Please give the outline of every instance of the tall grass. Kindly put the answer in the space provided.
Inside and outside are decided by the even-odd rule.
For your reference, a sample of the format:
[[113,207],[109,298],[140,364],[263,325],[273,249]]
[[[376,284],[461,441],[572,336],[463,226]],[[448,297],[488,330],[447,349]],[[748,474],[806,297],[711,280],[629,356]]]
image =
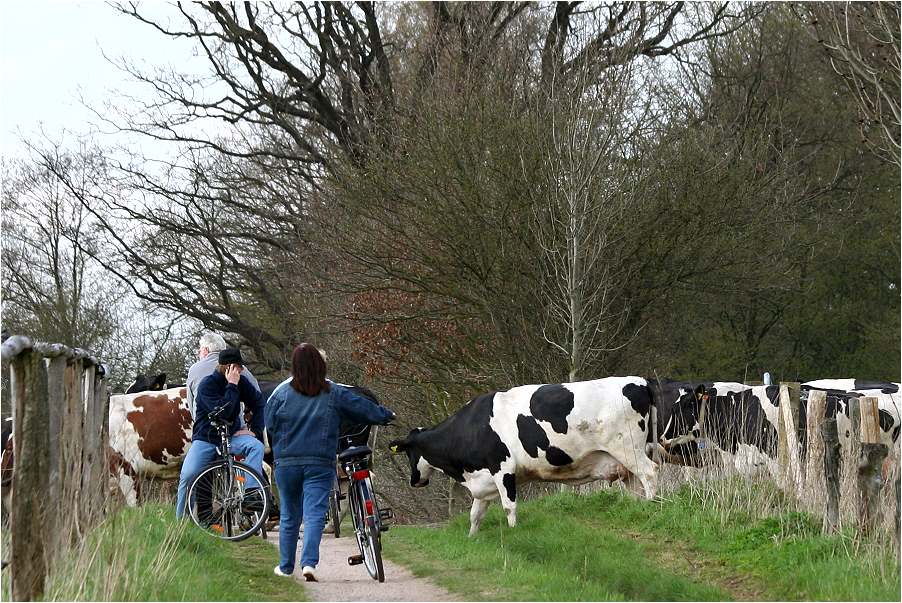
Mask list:
[[276,580],[271,571],[278,562],[276,549],[258,537],[239,543],[224,542],[195,529],[189,522],[175,520],[172,505],[149,503],[137,508],[126,508],[108,518],[89,534],[80,546],[55,564],[45,589],[44,600],[185,600],[208,601],[235,600],[305,600],[303,589],[295,580]]

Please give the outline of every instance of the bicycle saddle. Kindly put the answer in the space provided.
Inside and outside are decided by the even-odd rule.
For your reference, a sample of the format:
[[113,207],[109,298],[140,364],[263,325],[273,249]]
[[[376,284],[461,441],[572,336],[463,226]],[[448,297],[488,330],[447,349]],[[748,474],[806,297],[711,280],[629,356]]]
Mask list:
[[338,459],[342,461],[361,456],[371,455],[372,449],[368,446],[354,446],[342,452],[338,455]]

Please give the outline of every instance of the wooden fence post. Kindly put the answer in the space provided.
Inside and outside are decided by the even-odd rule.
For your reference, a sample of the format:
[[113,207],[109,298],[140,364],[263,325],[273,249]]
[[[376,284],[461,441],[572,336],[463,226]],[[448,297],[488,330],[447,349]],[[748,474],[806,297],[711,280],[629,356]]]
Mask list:
[[108,476],[109,472],[109,395],[105,370],[102,366],[96,366],[94,391],[95,401],[95,409],[99,431],[97,438],[96,452],[97,456],[96,469],[96,482],[94,486],[98,493],[99,501],[98,511],[101,515],[105,513],[109,498]]
[[95,367],[85,362],[81,379],[84,409],[83,457],[83,467],[81,491],[85,503],[82,507],[82,520],[86,528],[90,528],[97,510],[98,499],[97,494],[98,485],[95,480],[97,462],[96,453],[96,441],[100,439],[99,427],[97,423],[96,401],[94,394],[94,381]]
[[[780,486],[786,491],[798,496],[803,485],[798,439],[796,428],[796,419],[798,415],[799,399],[799,383],[780,383],[780,408],[778,436],[778,461],[780,472]],[[789,393],[792,388],[793,394]]]
[[826,488],[826,498],[825,531],[830,532],[836,532],[839,528],[840,482],[840,447],[837,429],[837,423],[835,417],[826,419],[822,423],[821,430],[824,446],[824,472]]
[[824,447],[824,439],[821,434],[826,414],[826,392],[821,390],[811,390],[809,394],[806,407],[806,438],[807,442],[805,480],[805,493],[812,507],[819,512],[825,498]]
[[48,449],[49,479],[47,514],[48,528],[52,538],[48,545],[48,551],[57,551],[61,542],[67,541],[62,534],[64,530],[64,508],[71,505],[71,499],[64,498],[65,482],[71,478],[68,474],[64,449],[66,445],[64,438],[66,418],[65,383],[66,356],[60,355],[50,359],[47,370],[48,384],[48,432],[49,444]]
[[845,401],[845,413],[841,413],[841,406],[837,405],[837,421],[838,433],[841,449],[841,461],[840,482],[841,494],[840,521],[845,524],[853,519],[857,514],[858,497],[857,492],[857,469],[860,451],[859,430],[859,398],[852,398]]
[[[84,406],[82,396],[82,369],[83,361],[79,358],[74,358],[67,364],[66,373],[66,398],[69,435],[67,446],[70,457],[67,461],[67,469],[70,473],[71,477],[67,494],[74,500],[81,500],[82,496],[83,454],[84,427]],[[82,511],[83,505],[78,505],[73,508],[72,520],[73,536],[78,538],[85,533]]]
[[44,548],[47,540],[45,518],[43,512],[48,483],[48,409],[47,376],[43,357],[29,348],[16,355],[11,362],[13,381],[12,385],[14,412],[14,447],[15,469],[13,474],[10,525],[15,527],[11,532],[11,565],[12,599],[21,601],[37,600],[43,592],[46,570]]
[[862,397],[859,404],[860,419],[861,454],[859,459],[857,480],[859,491],[859,522],[860,530],[866,534],[872,532],[878,521],[878,502],[881,483],[881,470],[882,464],[888,453],[887,446],[879,442],[879,424],[878,403],[876,397]]
[[879,410],[878,401],[876,397],[861,397],[859,401],[860,426],[859,430],[861,443],[880,443]]

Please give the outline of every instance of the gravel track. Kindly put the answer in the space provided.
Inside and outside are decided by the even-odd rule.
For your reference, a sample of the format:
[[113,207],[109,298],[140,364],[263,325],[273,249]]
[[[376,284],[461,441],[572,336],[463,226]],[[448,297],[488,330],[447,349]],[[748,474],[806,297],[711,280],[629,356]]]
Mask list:
[[[424,579],[418,578],[405,568],[383,558],[386,580],[381,584],[371,578],[363,565],[351,566],[347,564],[347,557],[358,553],[357,544],[350,533],[337,539],[330,534],[324,534],[320,548],[320,562],[316,571],[318,582],[305,582],[300,574],[300,569],[296,568],[293,577],[302,582],[311,601],[459,601],[447,591]],[[278,548],[278,532],[267,535],[270,542]],[[299,550],[301,545],[302,537],[299,541]]]

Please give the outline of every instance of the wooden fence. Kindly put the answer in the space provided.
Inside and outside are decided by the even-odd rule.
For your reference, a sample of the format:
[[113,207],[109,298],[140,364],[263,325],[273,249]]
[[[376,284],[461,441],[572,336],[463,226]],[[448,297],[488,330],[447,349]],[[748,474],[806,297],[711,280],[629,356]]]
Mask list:
[[34,600],[41,596],[49,567],[105,515],[108,499],[108,416],[109,394],[106,380],[107,370],[90,353],[61,345],[32,342],[27,337],[13,336],[4,341],[0,350],[3,360],[9,362],[10,389],[13,410],[14,466],[8,522],[11,540],[9,553],[12,600]]
[[[849,429],[838,430],[837,417],[827,417],[827,395],[825,391],[810,390],[806,405],[805,450],[801,455],[797,426],[799,403],[799,384],[780,384],[780,411],[778,464],[779,470],[778,482],[784,491],[796,497],[811,511],[824,516],[824,526],[827,531],[839,531],[844,516],[851,519],[862,534],[872,533],[879,523],[885,505],[881,504],[881,489],[890,484],[894,493],[894,530],[897,548],[899,544],[900,487],[899,474],[899,450],[890,450],[880,439],[878,399],[874,397],[851,398],[846,413],[851,420]],[[883,464],[888,457],[891,463]]]

